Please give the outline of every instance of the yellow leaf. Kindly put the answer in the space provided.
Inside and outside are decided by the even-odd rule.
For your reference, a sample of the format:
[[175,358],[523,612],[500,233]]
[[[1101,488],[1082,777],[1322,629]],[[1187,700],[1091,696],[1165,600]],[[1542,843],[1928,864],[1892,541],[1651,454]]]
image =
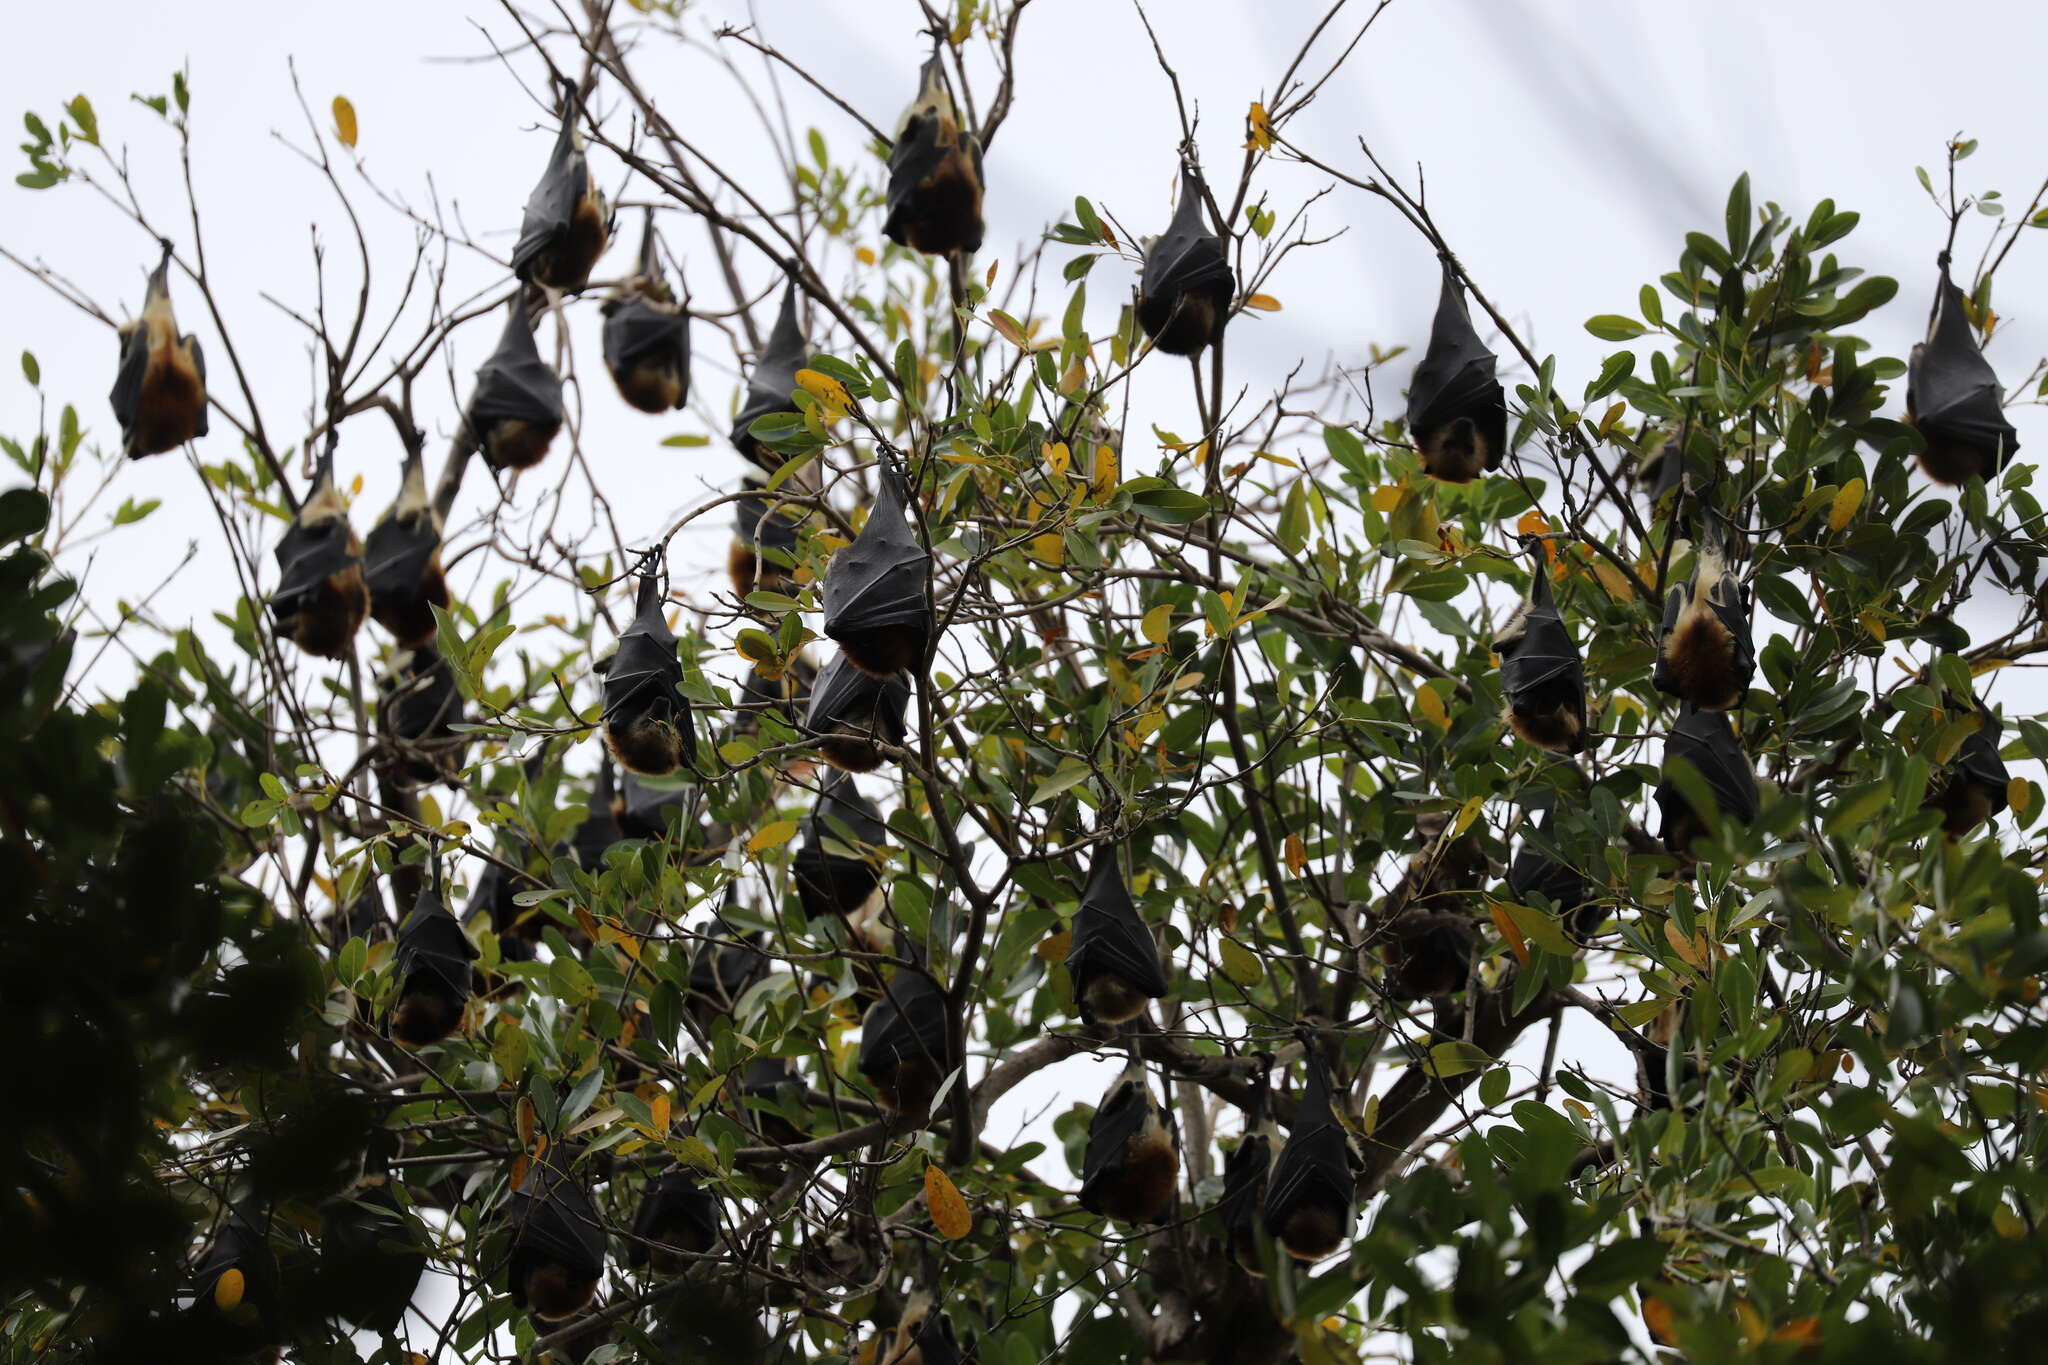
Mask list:
[[2033,784],[2023,777],[2014,776],[2010,779],[2008,789],[2008,804],[2016,817],[2024,817],[2033,802]]
[[1856,618],[1858,622],[1873,638],[1881,643],[1887,639],[1887,629],[1883,618],[1874,611],[1865,611]]
[[799,826],[796,821],[782,820],[767,824],[751,837],[747,845],[748,852],[755,854],[778,847],[787,842],[797,834]]
[[1156,645],[1165,645],[1169,635],[1173,606],[1169,603],[1162,603],[1147,611],[1141,621],[1141,631],[1144,638],[1149,642]]
[[817,400],[827,420],[836,420],[848,415],[853,401],[842,383],[831,376],[812,369],[801,369],[796,372],[795,378],[797,386]]
[[2010,665],[2012,661],[2008,658],[1998,657],[1987,657],[1973,662],[1970,667],[1970,673],[1973,678]]
[[649,1105],[652,1121],[651,1126],[658,1135],[666,1133],[670,1125],[672,1109],[672,1099],[667,1093],[661,1093]]
[[573,915],[585,936],[594,942],[601,941],[602,933],[599,923],[587,908],[579,905],[574,907]]
[[344,96],[338,95],[331,101],[337,139],[345,146],[352,148],[357,144],[358,130],[357,118],[351,102]]
[[876,264],[878,260],[877,254],[871,247],[861,246],[855,250],[856,259],[862,264],[871,266]]
[[925,1172],[926,1203],[935,1229],[947,1240],[958,1240],[972,1232],[973,1220],[965,1200],[945,1172],[937,1164],[927,1165]]
[[1091,491],[1096,504],[1106,503],[1116,489],[1119,478],[1119,458],[1116,450],[1106,445],[1096,447],[1092,464]]
[[1298,876],[1307,866],[1307,857],[1304,840],[1297,834],[1288,834],[1284,842],[1284,859],[1289,870]]
[[1626,409],[1626,404],[1622,402],[1615,402],[1603,416],[1596,429],[1596,434],[1604,439],[1624,414]]
[[1539,509],[1531,508],[1520,517],[1516,524],[1517,532],[1522,535],[1540,535],[1546,533],[1551,529],[1546,517]]
[[1665,919],[1664,932],[1668,943],[1684,962],[1695,968],[1705,969],[1706,957],[1697,941],[1686,937],[1679,929],[1675,920]]
[[1532,959],[1522,932],[1513,919],[1498,902],[1490,906],[1490,915],[1520,965],[1527,967]]
[[1646,1297],[1643,1302],[1642,1317],[1651,1334],[1658,1342],[1668,1345],[1676,1345],[1674,1313],[1666,1303],[1659,1299]]
[[1442,730],[1448,730],[1451,722],[1447,709],[1443,700],[1433,688],[1425,684],[1416,693],[1417,706],[1426,721]]
[[516,1109],[516,1131],[519,1147],[523,1151],[531,1148],[537,1123],[537,1111],[533,1100],[527,1096],[521,1096]]
[[1050,565],[1059,565],[1064,563],[1065,549],[1063,537],[1057,533],[1050,533],[1034,537],[1030,543],[1030,552],[1033,557]]
[[1050,962],[1060,962],[1064,961],[1071,947],[1071,930],[1063,928],[1038,942],[1034,950],[1041,959]]
[[1375,488],[1371,496],[1371,503],[1375,511],[1384,514],[1393,512],[1401,503],[1405,490],[1399,485],[1383,485]]
[[520,1190],[528,1172],[530,1164],[530,1159],[527,1154],[522,1152],[513,1161],[509,1176],[509,1186],[514,1191]]
[[1260,311],[1273,312],[1282,311],[1282,304],[1271,296],[1261,293],[1255,293],[1245,298],[1244,303],[1244,308]]
[[1071,465],[1071,453],[1067,443],[1045,443],[1042,448],[1045,461],[1056,476],[1066,477]]
[[1829,530],[1838,532],[1845,528],[1855,516],[1863,500],[1866,489],[1865,480],[1859,477],[1852,479],[1841,487],[1832,500],[1828,518]]
[[1482,794],[1470,798],[1464,802],[1456,816],[1451,836],[1454,839],[1462,835],[1473,823],[1483,808],[1485,799]]
[[1248,111],[1246,122],[1248,140],[1244,145],[1246,149],[1266,151],[1273,145],[1274,137],[1270,116],[1262,102],[1253,101]]
[[232,1312],[242,1303],[245,1287],[245,1276],[239,1268],[231,1267],[221,1273],[213,1287],[213,1298],[216,1308],[223,1312]]
[[992,288],[997,277],[1000,265],[1000,260],[991,260],[985,275],[985,288]]

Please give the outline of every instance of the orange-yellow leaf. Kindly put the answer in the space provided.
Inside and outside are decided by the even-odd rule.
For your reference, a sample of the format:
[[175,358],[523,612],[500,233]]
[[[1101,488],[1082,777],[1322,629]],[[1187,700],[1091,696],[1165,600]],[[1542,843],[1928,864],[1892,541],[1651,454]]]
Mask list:
[[1262,102],[1255,101],[1250,104],[1246,119],[1247,141],[1244,145],[1246,149],[1266,151],[1273,145],[1274,137],[1270,116]]
[[989,316],[992,327],[1006,340],[1018,347],[1023,348],[1028,344],[1022,325],[1001,310],[991,310]]
[[1375,511],[1384,514],[1393,512],[1401,503],[1405,491],[1400,485],[1382,485],[1375,488],[1371,495],[1371,503]]
[[1500,904],[1496,903],[1490,907],[1491,918],[1516,958],[1523,967],[1527,967],[1532,959],[1522,932]]
[[1284,859],[1289,870],[1298,876],[1305,869],[1307,862],[1305,843],[1299,834],[1288,834],[1284,842]]
[[1425,720],[1442,730],[1448,730],[1451,722],[1445,703],[1434,688],[1424,685],[1418,689],[1416,696],[1417,705]]
[[1063,442],[1045,443],[1042,447],[1043,456],[1047,464],[1055,475],[1062,477],[1066,476],[1071,466],[1071,453],[1067,444]]
[[1254,293],[1244,299],[1244,307],[1255,311],[1277,312],[1282,310],[1282,304],[1272,296],[1261,293]]
[[351,102],[345,96],[337,95],[332,102],[332,111],[335,122],[336,138],[345,146],[352,148],[357,144],[358,130],[357,118]]
[[1169,636],[1171,618],[1173,609],[1171,603],[1162,603],[1147,611],[1141,621],[1141,631],[1145,639],[1152,644],[1161,645],[1165,644]]
[[245,1276],[239,1268],[231,1267],[221,1273],[213,1286],[213,1302],[221,1312],[232,1312],[242,1303],[245,1289]]
[[1064,961],[1071,946],[1071,931],[1063,928],[1047,936],[1036,945],[1035,952],[1040,958],[1048,962],[1059,962]]
[[766,825],[752,836],[746,846],[749,853],[758,853],[778,847],[791,839],[797,834],[799,827],[797,821],[781,820]]
[[797,386],[817,400],[827,420],[836,420],[847,415],[853,403],[846,388],[836,378],[813,369],[799,369],[795,377]]
[[2033,784],[2023,777],[2015,776],[2010,779],[2008,789],[2008,804],[2016,817],[2024,817],[2033,803]]
[[658,1135],[666,1133],[670,1125],[672,1109],[672,1099],[667,1093],[661,1093],[649,1105],[652,1122],[651,1126]]
[[1674,1312],[1661,1299],[1645,1298],[1642,1310],[1643,1321],[1655,1339],[1665,1345],[1676,1345]]
[[516,1132],[519,1146],[522,1151],[531,1149],[537,1124],[537,1111],[533,1100],[528,1096],[521,1096],[516,1107]]
[[926,1202],[934,1227],[941,1236],[949,1240],[958,1240],[972,1232],[973,1220],[965,1200],[945,1172],[936,1164],[926,1166],[925,1177]]
[[1843,530],[1855,516],[1864,498],[1866,487],[1865,480],[1859,477],[1852,479],[1841,487],[1832,500],[1828,520],[1830,530],[1838,532]]
[[1107,502],[1117,487],[1119,476],[1119,458],[1116,450],[1106,445],[1096,447],[1092,461],[1091,492],[1094,500],[1098,505]]

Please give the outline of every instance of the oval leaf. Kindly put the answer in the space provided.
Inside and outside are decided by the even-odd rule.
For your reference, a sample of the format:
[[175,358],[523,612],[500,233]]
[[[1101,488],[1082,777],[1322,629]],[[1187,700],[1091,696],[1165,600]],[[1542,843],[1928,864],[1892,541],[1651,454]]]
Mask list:
[[968,1235],[973,1225],[972,1216],[964,1199],[946,1173],[937,1164],[927,1166],[924,1179],[926,1200],[934,1228],[947,1240],[957,1240]]

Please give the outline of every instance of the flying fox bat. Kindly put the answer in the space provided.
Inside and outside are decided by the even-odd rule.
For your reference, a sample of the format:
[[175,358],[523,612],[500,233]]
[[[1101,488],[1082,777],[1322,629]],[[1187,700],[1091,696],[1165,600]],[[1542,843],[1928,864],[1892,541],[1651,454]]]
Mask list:
[[1976,476],[1989,480],[2001,470],[2018,447],[2015,428],[2004,418],[2002,386],[1979,346],[1967,314],[1962,290],[1951,280],[1945,254],[1927,338],[1913,347],[1908,364],[1907,421],[1918,429],[1926,444],[1919,461],[1929,477],[1942,484],[1959,485]]
[[1982,706],[1971,706],[1982,719],[1982,726],[1965,737],[1941,786],[1928,799],[1926,804],[1942,812],[1942,829],[1952,838],[1959,838],[2007,808],[2009,776],[1999,752],[2002,724],[1997,716]]
[[1084,1156],[1080,1203],[1089,1211],[1117,1221],[1132,1223],[1164,1222],[1173,1203],[1179,1170],[1178,1159],[1162,1110],[1152,1096],[1142,1064],[1134,1057],[1101,1101],[1092,1120]]
[[645,776],[663,776],[694,760],[696,745],[687,702],[677,690],[683,674],[675,637],[666,624],[664,612],[665,595],[655,574],[641,577],[634,620],[623,633],[603,680],[603,722],[605,742],[622,767]]
[[827,569],[823,594],[823,633],[840,644],[844,658],[858,669],[879,678],[891,678],[923,662],[935,625],[927,595],[931,561],[905,516],[908,493],[893,468],[880,470],[878,496],[858,536],[834,555]]
[[1457,275],[1447,256],[1443,261],[1442,289],[1427,351],[1417,367],[1409,392],[1408,428],[1426,473],[1442,481],[1462,484],[1498,467],[1505,455],[1507,436],[1504,390],[1496,377],[1497,360],[1475,331]]
[[1534,839],[1526,836],[1510,865],[1508,880],[1510,893],[1518,903],[1529,904],[1530,895],[1540,893],[1556,911],[1567,917],[1575,932],[1583,937],[1596,926],[1602,913],[1593,886],[1581,872],[1543,851],[1538,843],[1555,845],[1553,812],[1546,811],[1536,826]]
[[566,1149],[553,1147],[529,1165],[523,1185],[512,1195],[511,1295],[516,1305],[547,1322],[573,1317],[590,1303],[603,1272],[606,1237],[586,1190],[568,1169],[569,1154]]
[[772,712],[794,727],[808,711],[817,671],[806,659],[800,653],[772,680],[756,665],[741,682],[736,704],[735,731],[741,735],[759,733],[761,715]]
[[1271,1167],[1276,1133],[1265,1119],[1269,1095],[1266,1072],[1263,1068],[1246,1112],[1245,1134],[1225,1164],[1223,1191],[1219,1211],[1225,1234],[1226,1249],[1234,1261],[1251,1276],[1263,1278],[1264,1268],[1257,1242],[1259,1224]]
[[943,1312],[937,1310],[932,1294],[928,1290],[920,1289],[910,1296],[895,1328],[887,1354],[881,1357],[880,1365],[962,1365],[966,1358],[961,1351],[949,1320]]
[[1542,750],[1577,753],[1587,745],[1586,688],[1582,656],[1552,598],[1548,567],[1539,544],[1529,595],[1495,640],[1509,725],[1521,739]]
[[414,787],[438,781],[452,781],[461,764],[466,738],[449,727],[462,719],[461,701],[450,667],[430,644],[395,655],[390,673],[379,679],[379,725],[391,751],[394,771],[403,784]]
[[311,656],[335,659],[345,658],[354,636],[368,614],[370,601],[361,558],[361,545],[348,523],[347,510],[334,483],[332,445],[317,465],[314,484],[274,552],[280,568],[280,583],[268,601],[276,630]]
[[510,302],[506,326],[492,355],[480,366],[464,418],[465,433],[494,469],[517,471],[532,467],[543,459],[563,422],[562,378],[541,359],[522,296]]
[[1114,844],[1098,844],[1074,922],[1066,961],[1079,1011],[1090,1024],[1121,1024],[1140,1016],[1150,1000],[1164,997],[1168,990],[1153,934],[1139,914],[1118,867],[1118,850]]
[[[1712,794],[1720,813],[1745,824],[1755,819],[1761,803],[1750,761],[1738,743],[1726,717],[1716,712],[1702,710],[1686,704],[1664,749],[1665,764],[1680,758],[1690,761]],[[1696,810],[1668,774],[1656,789],[1655,798],[1662,815],[1662,838],[1668,852],[1685,863],[1692,861],[1691,848],[1694,840],[1712,831],[1707,815]]]
[[398,932],[393,972],[401,987],[388,1025],[392,1038],[408,1047],[420,1048],[439,1041],[456,1032],[473,991],[472,961],[479,955],[443,901],[440,888],[440,870],[436,866],[432,885],[423,886],[413,907]]
[[144,305],[138,317],[118,328],[120,366],[109,398],[122,433],[125,453],[131,460],[166,452],[208,433],[204,358],[196,338],[179,334],[167,284],[173,248],[165,239],[161,262],[148,278]]
[[1183,163],[1179,200],[1167,231],[1147,250],[1141,271],[1136,315],[1141,327],[1158,349],[1170,354],[1192,356],[1221,339],[1237,284],[1222,240],[1210,227],[1203,211],[1203,181],[1191,163]]
[[734,536],[728,559],[729,574],[735,593],[743,599],[760,587],[780,590],[790,584],[798,543],[798,522],[793,520],[775,494],[767,492],[765,482],[748,476],[744,481],[745,495],[735,501]]
[[969,256],[980,249],[983,237],[983,172],[981,146],[972,132],[963,129],[946,85],[942,57],[936,53],[922,68],[919,93],[902,118],[888,161],[887,215],[882,232],[892,241],[928,255],[943,256],[956,251]]
[[633,1268],[650,1267],[657,1273],[667,1275],[679,1274],[688,1264],[687,1257],[676,1253],[708,1254],[716,1244],[719,1232],[719,1210],[716,1198],[702,1187],[685,1171],[678,1169],[670,1171],[648,1186],[634,1218],[627,1262]]
[[194,1297],[191,1312],[207,1322],[202,1334],[208,1345],[221,1348],[224,1356],[235,1360],[270,1362],[281,1359],[278,1347],[278,1267],[263,1229],[250,1209],[231,1208],[192,1270]]
[[853,666],[842,652],[820,671],[812,691],[804,727],[818,739],[820,756],[833,766],[854,773],[875,771],[886,759],[877,742],[901,748],[907,739],[905,719],[911,692],[910,681],[901,674],[883,681]]
[[781,457],[761,446],[751,433],[752,425],[765,416],[796,411],[791,393],[797,388],[796,372],[809,364],[811,349],[798,322],[796,303],[797,286],[793,278],[787,286],[773,331],[749,375],[746,396],[732,428],[730,440],[743,456],[771,472],[780,467]]
[[512,254],[513,271],[522,281],[564,292],[582,291],[609,241],[611,222],[605,199],[593,180],[578,125],[583,102],[571,88],[566,94],[557,141],[549,161],[525,207],[520,235]]
[[602,336],[604,362],[625,402],[642,412],[657,414],[684,407],[688,397],[690,354],[689,316],[677,302],[660,270],[658,241],[651,207],[647,213],[637,273],[606,299],[600,309],[605,317]]
[[807,917],[844,916],[858,912],[880,885],[881,871],[877,859],[863,850],[885,848],[889,842],[887,828],[878,809],[843,772],[832,772],[826,777],[813,810],[804,817],[792,871],[799,900]]
[[1390,968],[1385,983],[1389,995],[1398,1000],[1417,1000],[1454,994],[1465,989],[1469,978],[1471,953],[1476,938],[1471,917],[1461,909],[1442,909],[1416,906],[1398,913],[1381,931],[1380,955]]
[[1755,656],[1747,593],[1728,566],[1724,531],[1711,514],[1690,582],[1674,586],[1667,595],[1660,634],[1660,649],[1652,680],[1656,689],[1705,710],[1725,711],[1739,706],[1754,674]]
[[889,1111],[921,1120],[925,1117],[938,1086],[953,1065],[947,1042],[946,1001],[940,989],[923,968],[899,967],[885,984],[883,995],[865,1014],[856,1068],[874,1086],[878,1101]]
[[416,448],[406,453],[399,496],[367,535],[363,556],[363,570],[370,597],[370,615],[403,646],[413,648],[432,642],[438,630],[433,608],[447,609],[451,600],[440,560],[442,522],[428,494],[420,453]]
[[386,1335],[396,1332],[429,1262],[424,1227],[399,1204],[385,1160],[375,1156],[352,1187],[322,1204],[319,1273],[325,1303],[356,1327]]
[[519,906],[513,898],[522,889],[513,876],[496,862],[486,862],[470,890],[463,921],[466,925],[482,919],[498,937],[500,957],[507,961],[531,961],[535,958],[540,932],[540,914],[535,908]]
[[1309,1053],[1306,1080],[1289,1135],[1272,1166],[1262,1211],[1263,1225],[1276,1242],[1298,1261],[1314,1262],[1335,1252],[1355,1227],[1355,1166],[1359,1158],[1351,1137],[1335,1111],[1327,1068],[1321,1056]]

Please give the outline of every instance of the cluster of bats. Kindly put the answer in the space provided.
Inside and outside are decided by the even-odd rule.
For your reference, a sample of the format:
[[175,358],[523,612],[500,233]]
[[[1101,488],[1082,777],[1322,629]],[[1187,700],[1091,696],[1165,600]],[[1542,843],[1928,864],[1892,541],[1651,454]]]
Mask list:
[[[876,497],[857,536],[833,557],[823,584],[823,631],[839,651],[815,676],[804,663],[747,679],[743,712],[773,705],[800,719],[828,768],[794,857],[794,884],[806,917],[840,919],[855,943],[887,949],[881,866],[888,824],[851,780],[902,754],[914,685],[936,642],[930,552],[917,535],[903,471],[883,456]],[[336,486],[332,431],[308,494],[276,549],[281,579],[268,604],[276,634],[315,658],[346,658],[365,619],[374,619],[398,645],[378,710],[397,774],[413,784],[452,779],[460,763],[459,696],[435,645],[436,611],[451,601],[440,558],[442,527],[416,447],[406,453],[399,496],[361,541]],[[584,154],[573,90],[547,168],[529,199],[511,264],[521,286],[461,417],[466,443],[496,470],[524,470],[544,458],[563,421],[563,383],[536,347],[529,299],[584,291],[615,227]],[[1303,1082],[1285,1140],[1267,1120],[1264,1077],[1227,1171],[1221,1213],[1231,1255],[1253,1274],[1270,1265],[1260,1237],[1302,1262],[1331,1255],[1353,1230],[1360,1152],[1326,1057],[1310,1038]],[[1708,507],[1690,575],[1665,600],[1653,686],[1680,703],[1665,755],[1691,763],[1722,813],[1746,823],[1758,814],[1756,779],[1725,714],[1741,705],[1756,664],[1749,596],[1732,561],[1740,536]],[[604,759],[589,818],[571,842],[586,867],[619,838],[662,838],[680,793],[646,783],[694,767],[697,742],[658,563],[642,568],[633,618],[601,670]],[[1448,257],[1431,338],[1409,391],[1408,432],[1426,474],[1464,484],[1499,466],[1509,445],[1504,391]],[[2017,444],[1945,259],[1927,339],[1912,351],[1907,402],[1929,476],[1950,483],[1997,474]],[[981,144],[960,122],[935,55],[890,151],[885,235],[930,256],[971,255],[983,240]],[[541,1320],[570,1319],[590,1305],[603,1271],[606,1235],[563,1147],[532,1164],[510,1201],[512,1297]],[[1135,316],[1156,349],[1188,357],[1220,342],[1237,284],[1199,172],[1185,163],[1171,224],[1145,252]],[[1100,843],[1084,885],[1065,960],[1082,1020],[1128,1031],[1170,987],[1153,934],[1133,900],[1115,843]],[[885,1109],[920,1123],[959,1057],[948,997],[915,947],[887,978],[870,972],[857,1068]],[[169,295],[167,242],[139,317],[125,326],[112,402],[130,458],[167,452],[207,433],[205,370],[198,342],[178,332]],[[1528,597],[1496,641],[1509,728],[1537,749],[1572,754],[1589,744],[1584,661],[1551,594],[1547,557],[1540,545]],[[1168,1218],[1180,1174],[1174,1140],[1132,1043],[1132,1061],[1101,1101],[1089,1130],[1079,1202],[1098,1215],[1140,1225]],[[681,408],[689,396],[689,315],[667,280],[650,210],[635,269],[604,301],[603,360],[625,402],[650,414]],[[438,867],[397,931],[390,1036],[410,1048],[432,1045],[458,1031],[476,989],[476,949],[446,902]],[[718,1201],[679,1168],[651,1181],[633,1225],[629,1263],[671,1274],[718,1243]],[[795,510],[752,473],[737,495],[729,573],[738,595],[790,584],[801,526]],[[764,417],[793,411],[797,371],[810,362],[792,278],[731,430],[732,444],[766,475],[779,466],[752,429]],[[1472,931],[1455,912],[1403,914],[1388,942],[1391,988],[1411,998],[1462,988]],[[1998,813],[2006,801],[1997,719],[1986,711],[1932,802],[1955,835]],[[693,1000],[727,1010],[770,960],[717,917],[691,967]],[[240,1213],[225,1222],[199,1264],[202,1298],[221,1304],[260,1292],[261,1237]],[[1526,842],[1509,871],[1510,892],[1585,920],[1596,894],[1584,876]],[[926,1297],[902,1317],[884,1365],[944,1365],[962,1357],[945,1317]],[[487,917],[509,958],[531,958],[539,938],[495,863],[473,889],[469,918]],[[1666,849],[1686,868],[1711,821],[1668,776],[1656,791]],[[366,1323],[395,1324],[425,1261],[408,1257]],[[1652,499],[1693,497],[1681,452],[1669,452]],[[786,1061],[751,1066],[743,1090],[762,1094],[797,1080]],[[380,1176],[362,1207],[397,1208]]]

